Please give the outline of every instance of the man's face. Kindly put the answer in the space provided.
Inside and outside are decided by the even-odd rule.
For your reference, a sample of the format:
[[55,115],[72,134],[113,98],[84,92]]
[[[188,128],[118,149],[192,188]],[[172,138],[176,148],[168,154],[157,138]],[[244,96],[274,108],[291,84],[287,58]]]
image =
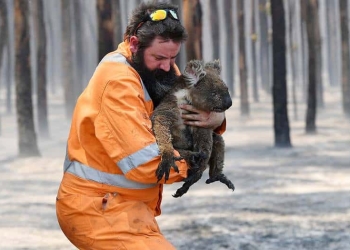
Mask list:
[[155,38],[155,39],[149,47],[144,50],[144,63],[147,68],[152,71],[158,69],[168,72],[175,62],[175,60],[180,51],[181,43],[177,43],[170,40],[165,41],[159,38]]
[[157,106],[162,98],[169,90],[173,85],[177,77],[174,67],[176,57],[179,52],[181,44],[179,43],[175,43],[172,41],[166,41],[156,38],[153,42],[150,47],[136,51],[133,56],[132,65],[140,75],[155,106]]

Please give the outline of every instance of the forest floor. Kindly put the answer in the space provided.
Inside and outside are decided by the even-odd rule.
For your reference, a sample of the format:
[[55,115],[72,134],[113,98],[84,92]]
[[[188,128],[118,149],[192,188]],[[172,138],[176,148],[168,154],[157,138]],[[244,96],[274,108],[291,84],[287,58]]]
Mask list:
[[[249,118],[241,118],[238,98],[234,98],[234,105],[227,113],[228,128],[224,136],[226,143],[225,173],[234,182],[236,189],[233,193],[221,183],[205,184],[206,175],[182,197],[176,199],[171,196],[182,183],[165,186],[162,207],[162,214],[157,220],[164,235],[180,250],[219,250],[223,249],[236,250],[346,250],[350,249],[350,121],[342,116],[341,97],[338,89],[328,88],[325,94],[325,107],[317,113],[317,134],[307,136],[304,131],[305,104],[298,104],[299,119],[295,121],[291,104],[289,110],[292,148],[278,149],[274,147],[273,120],[271,101],[269,96],[262,97],[260,103],[251,103],[251,110]],[[0,250],[23,249],[61,250],[75,249],[64,236],[57,223],[55,212],[55,197],[62,174],[62,167],[69,124],[64,118],[62,101],[57,98],[51,98],[49,111],[50,115],[50,139],[38,140],[42,157],[21,159],[17,158],[17,138],[16,119],[14,115],[2,115],[1,123],[2,128],[0,140]],[[0,100],[0,108],[4,109],[4,101]]]

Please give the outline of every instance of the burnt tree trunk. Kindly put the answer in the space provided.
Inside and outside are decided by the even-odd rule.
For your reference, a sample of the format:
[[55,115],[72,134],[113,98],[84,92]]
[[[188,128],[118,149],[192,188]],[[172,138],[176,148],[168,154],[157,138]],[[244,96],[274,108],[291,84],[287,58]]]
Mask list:
[[258,86],[257,73],[256,53],[257,35],[256,27],[255,22],[255,14],[256,16],[255,10],[256,12],[255,5],[255,1],[258,1],[256,0],[252,0],[251,19],[251,30],[252,50],[252,80],[253,94],[253,98],[255,102],[259,102]]
[[297,98],[297,83],[296,85],[297,79],[296,75],[297,61],[297,48],[293,33],[294,29],[293,27],[293,23],[295,19],[295,2],[288,2],[289,16],[289,25],[288,29],[289,35],[289,45],[291,61],[291,70],[292,90],[292,96],[293,108],[294,116],[295,120],[298,120]]
[[114,32],[113,40],[114,48],[117,48],[118,44],[122,42],[123,40],[123,34],[121,22],[121,17],[120,0],[113,0],[111,4],[112,12],[113,34]]
[[259,0],[259,9],[260,31],[260,58],[261,62],[259,63],[260,65],[261,79],[263,89],[268,93],[271,93],[270,84],[271,84],[269,70],[269,52],[268,48],[269,44],[269,39],[268,18],[268,9],[266,6],[266,0]]
[[186,49],[187,61],[195,59],[201,60],[203,58],[202,53],[202,14],[202,9],[201,4],[199,0],[183,0],[183,11],[184,25],[186,29],[188,34],[188,38],[186,44]]
[[45,138],[49,137],[48,115],[47,106],[47,84],[46,68],[47,64],[46,43],[47,39],[45,28],[44,17],[43,0],[36,0],[37,16],[33,18],[37,18],[37,22],[35,22],[37,25],[36,29],[37,31],[37,81],[38,79],[37,86],[37,99],[38,121],[38,131],[40,135]]
[[97,0],[97,8],[98,30],[98,59],[99,61],[108,53],[114,50],[114,42],[113,25],[112,14],[111,9],[112,11],[112,5],[111,0]]
[[321,34],[319,20],[318,0],[315,0],[313,4],[312,3],[313,13],[313,21],[315,40],[314,38],[315,44],[314,43],[315,49],[315,54],[316,72],[315,70],[317,86],[316,92],[317,96],[317,103],[316,103],[318,107],[323,108],[324,106],[323,90],[322,73],[322,59],[321,38]]
[[213,53],[212,58],[215,59],[219,59],[220,57],[220,36],[219,15],[218,4],[217,0],[210,0],[210,17],[211,29],[211,33],[213,45]]
[[226,62],[225,66],[228,70],[226,72],[226,82],[228,86],[231,96],[234,96],[234,49],[233,21],[233,15],[232,0],[225,0],[224,3],[224,15],[226,26],[226,33],[227,39],[226,37],[227,42],[226,51],[227,55],[226,56]]
[[72,29],[71,6],[71,0],[62,0],[61,4],[62,12],[62,58],[65,58],[62,61],[62,71],[63,79],[62,77],[64,92],[65,104],[66,118],[70,119],[74,110],[75,102],[73,74],[73,56],[72,45],[73,41],[72,36]]
[[83,90],[86,83],[83,76],[84,72],[84,54],[85,52],[84,45],[85,47],[84,38],[82,23],[83,17],[82,18],[83,12],[82,13],[83,5],[83,0],[76,0],[72,1],[72,5],[74,16],[73,23],[72,23],[74,31],[73,41],[74,53],[74,73],[73,71],[74,82],[73,86],[74,90],[74,99],[76,100],[79,96]]
[[3,51],[4,53],[5,49],[8,39],[8,28],[7,11],[6,0],[0,0],[0,69],[2,65]]
[[248,94],[247,73],[246,53],[245,52],[245,33],[244,24],[245,26],[244,17],[244,0],[238,0],[237,3],[238,18],[239,40],[239,64],[240,86],[240,105],[241,115],[245,116],[249,116],[250,111],[249,106]]
[[29,1],[15,0],[15,53],[16,63],[15,61],[16,71],[15,77],[16,79],[16,104],[17,116],[18,136],[19,156],[23,157],[38,156],[40,155],[37,144],[37,140],[34,127],[32,97],[30,70],[30,66],[29,25]]
[[273,74],[273,85],[272,90],[273,96],[274,120],[275,146],[280,147],[291,147],[287,103],[287,93],[286,70],[286,65],[285,24],[285,17],[284,13],[283,0],[272,0],[271,3],[272,25],[273,27]]
[[308,78],[307,101],[306,126],[306,133],[316,133],[316,123],[317,101],[317,76],[316,78],[317,70],[316,59],[317,47],[315,46],[316,42],[317,33],[316,35],[317,30],[316,26],[317,22],[316,18],[317,16],[315,12],[317,12],[317,0],[310,0],[306,1],[302,0],[306,11],[306,18],[308,47],[308,69],[309,67],[308,74]]
[[350,117],[350,75],[349,77],[350,69],[350,62],[349,55],[350,57],[349,48],[349,33],[348,16],[347,11],[348,5],[348,1],[346,0],[340,0],[340,14],[341,24],[342,54],[342,94],[343,100],[342,98],[343,110],[344,112],[347,117]]
[[[8,45],[8,29],[7,14],[7,10],[6,1],[4,0],[0,0],[0,69],[2,68],[3,62],[3,52],[5,51],[6,45],[7,43]],[[1,113],[0,115],[0,136],[1,134],[2,129],[1,124]]]

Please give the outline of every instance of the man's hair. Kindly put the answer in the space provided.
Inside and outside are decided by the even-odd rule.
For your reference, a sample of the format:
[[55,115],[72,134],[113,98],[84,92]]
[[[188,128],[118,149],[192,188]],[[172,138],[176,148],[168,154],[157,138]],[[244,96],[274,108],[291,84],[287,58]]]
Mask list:
[[142,3],[135,9],[130,17],[128,25],[124,34],[124,40],[129,40],[131,36],[136,35],[139,41],[139,49],[144,49],[150,46],[153,40],[158,36],[165,40],[171,40],[175,42],[183,42],[186,40],[187,36],[185,29],[179,20],[175,20],[168,16],[165,20],[159,21],[145,21],[145,18],[153,11],[159,9],[171,9],[177,12],[178,8],[174,5],[166,2],[158,3],[154,1],[152,2]]

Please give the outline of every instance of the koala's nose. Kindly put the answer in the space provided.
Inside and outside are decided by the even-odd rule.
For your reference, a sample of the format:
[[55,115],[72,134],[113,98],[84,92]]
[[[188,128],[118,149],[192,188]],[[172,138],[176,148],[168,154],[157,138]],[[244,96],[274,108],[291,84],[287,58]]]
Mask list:
[[230,96],[231,95],[226,95],[224,99],[223,100],[224,107],[227,109],[231,107],[232,105],[232,100]]

